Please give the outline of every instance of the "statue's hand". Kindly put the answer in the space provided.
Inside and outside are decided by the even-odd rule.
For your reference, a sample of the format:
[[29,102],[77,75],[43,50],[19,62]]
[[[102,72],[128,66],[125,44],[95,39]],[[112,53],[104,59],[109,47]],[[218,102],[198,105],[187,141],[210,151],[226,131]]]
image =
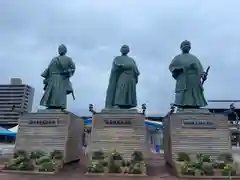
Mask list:
[[206,81],[207,79],[207,72],[206,74],[205,72],[201,74],[201,77],[203,81]]

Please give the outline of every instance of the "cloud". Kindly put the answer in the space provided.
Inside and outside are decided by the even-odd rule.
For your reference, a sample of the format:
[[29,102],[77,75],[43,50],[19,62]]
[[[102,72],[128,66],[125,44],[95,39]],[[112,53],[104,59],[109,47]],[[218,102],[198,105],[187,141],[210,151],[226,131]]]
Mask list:
[[205,85],[205,94],[208,99],[240,99],[238,82],[239,76],[237,63],[239,59],[240,39],[238,18],[240,14],[238,10],[240,2],[233,0],[228,1],[220,0],[205,1],[187,0],[178,1],[172,0],[165,1],[153,0],[149,1],[141,0],[122,1],[118,0],[112,1],[105,0],[99,1],[94,0],[82,1],[73,0],[69,1],[46,0],[38,1],[27,0],[23,1],[9,1],[5,0],[0,3],[0,37],[2,44],[0,54],[1,65],[0,70],[1,74],[0,79],[2,83],[7,83],[11,77],[20,77],[26,83],[35,87],[35,94],[34,109],[38,108],[39,101],[43,93],[42,88],[42,81],[40,74],[57,53],[57,46],[62,43],[66,44],[69,50],[68,55],[72,57],[76,64],[77,70],[72,80],[77,100],[72,100],[68,97],[69,109],[88,108],[88,104],[93,103],[99,111],[104,106],[105,94],[112,61],[114,57],[119,54],[121,44],[128,44],[131,48],[131,55],[136,61],[141,72],[139,83],[137,89],[139,106],[147,101],[148,111],[154,113],[166,113],[174,97],[174,87],[175,83],[168,70],[168,66],[171,60],[179,51],[180,41],[187,39],[192,42],[192,51],[202,62],[205,68],[211,64],[209,78]]

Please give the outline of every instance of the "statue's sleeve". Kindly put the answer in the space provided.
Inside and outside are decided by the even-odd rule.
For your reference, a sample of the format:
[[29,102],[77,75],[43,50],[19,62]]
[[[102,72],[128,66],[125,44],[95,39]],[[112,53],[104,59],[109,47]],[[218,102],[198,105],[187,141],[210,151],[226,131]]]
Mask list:
[[43,78],[48,79],[50,74],[49,70],[49,66],[54,62],[55,58],[53,58],[48,66],[41,75]]
[[203,74],[205,72],[201,63],[199,59],[197,57],[196,60],[197,58],[197,63],[200,75],[201,74]]
[[181,73],[183,73],[183,66],[179,60],[178,56],[174,57],[174,58],[169,66],[169,69],[172,74],[172,76],[174,79],[178,79],[177,78]]
[[136,76],[139,76],[140,74],[138,67],[134,59],[133,62],[135,66],[135,70]]
[[48,79],[49,77],[49,68],[46,68],[42,74],[41,75],[43,78]]
[[169,66],[170,73],[171,72],[175,71],[173,70],[178,70],[183,68],[180,66],[178,56],[177,56],[175,57],[174,57]]
[[117,82],[118,78],[117,68],[115,63],[116,63],[115,61],[116,59],[113,60],[111,71],[110,74],[109,82],[106,95],[105,104],[105,108],[111,108],[114,104],[115,95]]
[[69,58],[69,63],[68,67],[69,77],[72,77],[74,75],[76,68],[75,63],[71,60],[73,59]]

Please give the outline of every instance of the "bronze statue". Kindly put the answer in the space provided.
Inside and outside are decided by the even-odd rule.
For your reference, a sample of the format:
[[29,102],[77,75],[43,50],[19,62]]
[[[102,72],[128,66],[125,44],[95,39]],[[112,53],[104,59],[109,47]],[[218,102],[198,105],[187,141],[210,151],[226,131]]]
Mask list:
[[174,105],[180,108],[198,108],[206,106],[207,104],[206,100],[204,96],[203,82],[207,79],[207,74],[204,70],[199,59],[197,57],[190,53],[191,45],[192,44],[188,41],[183,41],[180,47],[182,51],[182,53],[174,57],[169,67],[170,72],[171,72],[173,77],[176,81],[175,95],[175,101]]
[[137,66],[135,62],[132,58],[128,56],[128,54],[130,50],[128,46],[127,45],[123,45],[120,50],[122,54],[121,56],[117,56],[113,61],[107,92],[105,106],[105,108],[111,108],[116,107],[124,109],[129,109],[137,106],[136,86],[138,82],[138,77],[140,74]]
[[44,94],[40,102],[40,105],[45,106],[50,109],[66,109],[67,100],[67,96],[68,94],[72,94],[74,99],[75,99],[71,82],[70,81],[70,77],[72,77],[75,72],[75,65],[71,58],[67,56],[66,57],[67,50],[66,46],[62,44],[58,47],[59,56],[52,59],[52,60],[47,68],[41,75],[44,79],[43,81],[44,85]]

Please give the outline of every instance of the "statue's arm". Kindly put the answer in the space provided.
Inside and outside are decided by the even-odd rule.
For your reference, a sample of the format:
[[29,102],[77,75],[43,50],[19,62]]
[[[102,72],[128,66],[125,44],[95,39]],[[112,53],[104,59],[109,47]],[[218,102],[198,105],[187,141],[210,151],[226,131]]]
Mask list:
[[53,58],[48,66],[41,75],[43,78],[48,79],[50,74],[49,69],[50,65],[55,61],[55,58]]
[[198,67],[200,74],[204,74],[205,72],[201,63],[199,59],[197,59],[198,65]]
[[49,77],[49,68],[46,68],[42,74],[41,75],[43,78],[48,79]]
[[69,58],[68,72],[68,76],[71,77],[74,75],[76,68],[75,64],[71,58]]
[[172,74],[172,76],[174,79],[178,79],[177,78],[181,73],[183,73],[183,70],[182,66],[179,66],[179,61],[178,63],[179,59],[178,61],[178,56],[174,57],[174,58],[169,66],[169,69]]

